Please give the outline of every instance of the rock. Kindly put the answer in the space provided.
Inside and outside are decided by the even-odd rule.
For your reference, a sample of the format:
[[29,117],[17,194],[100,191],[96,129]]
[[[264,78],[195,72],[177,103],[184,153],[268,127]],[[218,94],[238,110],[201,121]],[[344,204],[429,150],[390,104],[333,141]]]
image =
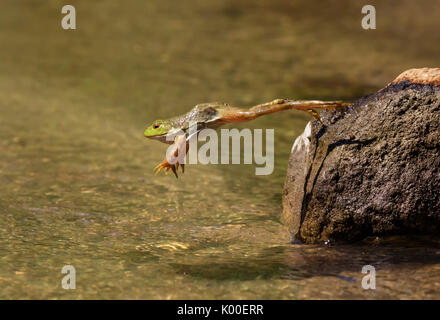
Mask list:
[[344,111],[324,111],[322,115],[325,127],[315,120],[307,125],[303,134],[296,139],[291,152],[283,194],[283,210],[282,219],[295,239],[306,242],[333,241],[355,241],[371,236],[433,234],[440,235],[440,68],[408,69],[387,86],[375,94],[360,99]]

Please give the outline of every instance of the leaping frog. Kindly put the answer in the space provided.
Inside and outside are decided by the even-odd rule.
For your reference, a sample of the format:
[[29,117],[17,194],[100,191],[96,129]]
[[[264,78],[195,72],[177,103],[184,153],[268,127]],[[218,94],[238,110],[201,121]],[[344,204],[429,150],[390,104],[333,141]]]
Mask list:
[[[186,143],[184,150],[188,151],[189,128],[192,123],[197,123],[197,131],[207,128],[215,129],[222,125],[229,123],[250,121],[264,115],[289,109],[294,109],[304,111],[310,114],[322,123],[321,119],[317,110],[327,109],[328,110],[335,110],[352,105],[341,101],[300,100],[276,99],[270,102],[257,105],[247,109],[231,106],[227,104],[215,102],[199,104],[186,114],[166,120],[155,120],[145,131],[143,136],[168,144],[172,144],[172,151],[176,157],[182,146]],[[179,166],[179,162],[172,164],[168,162],[167,157],[154,169],[156,174],[165,169],[167,175],[170,169],[178,177],[177,170]],[[174,140],[168,141],[167,135],[176,135]],[[184,171],[184,165],[180,164],[183,173]]]

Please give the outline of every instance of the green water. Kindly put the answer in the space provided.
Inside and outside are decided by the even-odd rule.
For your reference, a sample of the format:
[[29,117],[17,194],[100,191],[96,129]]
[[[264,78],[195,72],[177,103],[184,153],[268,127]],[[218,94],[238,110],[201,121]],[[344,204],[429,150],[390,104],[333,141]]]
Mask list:
[[[256,176],[254,165],[188,165],[182,178],[153,174],[152,168],[162,160],[167,145],[143,138],[144,127],[154,119],[171,117],[187,111],[198,102],[222,101],[245,106],[281,98],[353,99],[379,89],[408,67],[438,65],[439,34],[428,31],[437,28],[440,14],[438,6],[431,5],[428,12],[411,1],[376,3],[378,12],[384,13],[376,31],[361,30],[360,4],[352,1],[223,1],[123,1],[74,1],[77,12],[77,31],[61,30],[61,5],[59,1],[2,0],[0,20],[0,232],[0,298],[64,299],[95,298],[175,299],[222,298],[237,299],[359,298],[440,298],[440,243],[416,240],[368,245],[290,245],[288,232],[280,222],[282,188],[291,144],[310,118],[307,114],[295,111],[271,115],[237,128],[275,128],[275,169],[271,176]],[[377,290],[367,291],[361,288],[362,268],[367,263],[377,268]],[[77,269],[76,290],[63,290],[61,268],[68,263]]]

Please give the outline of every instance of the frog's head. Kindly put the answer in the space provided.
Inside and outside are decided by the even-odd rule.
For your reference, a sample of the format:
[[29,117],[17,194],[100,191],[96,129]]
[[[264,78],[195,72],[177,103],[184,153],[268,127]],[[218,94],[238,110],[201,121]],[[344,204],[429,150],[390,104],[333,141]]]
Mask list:
[[155,120],[150,126],[145,129],[144,134],[145,137],[154,139],[161,140],[161,138],[165,137],[168,132],[172,129],[172,127],[167,121],[161,120]]

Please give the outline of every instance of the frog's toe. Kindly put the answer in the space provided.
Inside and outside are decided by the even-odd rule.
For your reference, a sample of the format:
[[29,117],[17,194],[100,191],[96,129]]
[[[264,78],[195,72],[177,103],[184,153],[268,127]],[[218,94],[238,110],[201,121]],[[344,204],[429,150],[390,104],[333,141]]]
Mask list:
[[171,168],[173,172],[177,179],[178,177],[177,171],[178,165],[178,163],[175,164],[177,165],[172,165]]
[[183,174],[184,172],[185,165],[184,164],[180,164],[178,161],[175,166],[176,166],[176,170],[177,172],[180,165],[182,172]]
[[156,175],[164,168],[160,165],[162,164],[160,164],[156,166],[153,170]]
[[154,170],[154,171],[156,175],[160,173],[161,171],[165,169],[165,174],[167,171],[166,169],[168,168],[169,171],[168,164],[166,163],[161,163],[155,167]]
[[[160,173],[163,169],[165,173],[167,176],[170,170],[171,170],[178,179],[178,175],[177,170],[179,166],[179,163],[173,164],[171,164],[164,160],[164,161],[157,165],[154,169],[154,171],[156,175]],[[184,165],[182,164],[180,164],[182,167],[182,172],[184,172]]]

